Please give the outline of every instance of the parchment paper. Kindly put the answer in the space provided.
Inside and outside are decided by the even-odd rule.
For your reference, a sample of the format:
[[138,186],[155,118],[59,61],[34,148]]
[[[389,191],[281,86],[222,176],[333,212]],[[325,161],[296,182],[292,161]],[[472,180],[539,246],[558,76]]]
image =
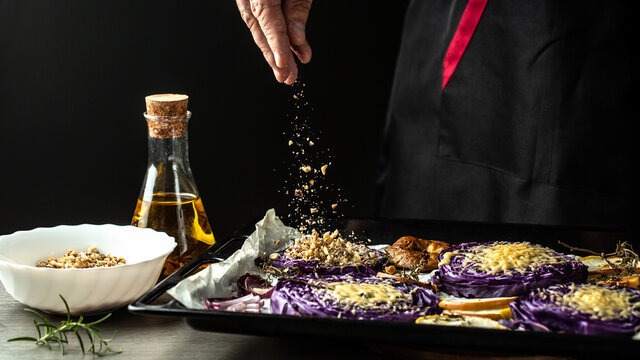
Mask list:
[[242,247],[223,262],[213,264],[200,272],[185,279],[167,291],[171,296],[188,308],[195,309],[204,309],[202,302],[208,298],[222,298],[236,296],[238,290],[236,282],[239,277],[247,273],[259,274],[259,270],[255,263],[255,259],[282,250],[291,245],[296,237],[300,237],[299,232],[295,229],[284,225],[282,221],[276,217],[275,210],[271,209],[266,212],[265,217],[256,224],[255,231],[247,238]]

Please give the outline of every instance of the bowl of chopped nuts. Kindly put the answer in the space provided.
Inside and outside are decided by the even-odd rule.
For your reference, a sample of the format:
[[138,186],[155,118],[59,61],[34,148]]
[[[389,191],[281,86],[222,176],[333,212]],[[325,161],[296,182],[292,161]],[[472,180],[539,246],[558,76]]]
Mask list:
[[96,313],[118,308],[131,302],[155,285],[168,255],[176,246],[175,238],[152,229],[130,226],[81,224],[72,226],[67,225],[16,232],[12,234],[0,236],[0,280],[9,294],[22,303],[49,313],[67,313],[63,303],[58,295],[64,296],[72,314]]

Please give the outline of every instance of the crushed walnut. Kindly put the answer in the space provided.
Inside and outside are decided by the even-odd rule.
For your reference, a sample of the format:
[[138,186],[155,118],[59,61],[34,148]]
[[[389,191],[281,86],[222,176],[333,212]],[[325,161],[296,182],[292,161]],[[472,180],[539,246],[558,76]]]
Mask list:
[[377,263],[378,260],[374,252],[366,246],[361,244],[353,243],[342,238],[337,230],[332,233],[327,231],[321,236],[316,230],[312,230],[312,233],[304,235],[300,239],[296,239],[294,245],[290,246],[285,252],[287,256],[309,260],[316,260],[321,264],[332,266],[342,266],[357,265]]
[[77,252],[70,249],[62,256],[58,258],[49,257],[46,259],[38,261],[36,265],[38,267],[54,268],[58,269],[77,268],[109,267],[126,264],[124,257],[118,257],[108,254],[101,254],[94,245],[88,248],[87,252]]

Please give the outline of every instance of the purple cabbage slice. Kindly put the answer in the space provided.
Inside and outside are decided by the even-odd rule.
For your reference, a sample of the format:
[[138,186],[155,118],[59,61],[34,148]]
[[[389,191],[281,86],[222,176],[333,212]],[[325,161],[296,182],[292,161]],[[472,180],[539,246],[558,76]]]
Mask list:
[[[466,243],[454,246],[442,252],[439,256],[440,265],[433,277],[433,283],[442,291],[449,294],[469,298],[480,298],[517,296],[534,289],[567,282],[584,283],[588,277],[587,267],[579,261],[570,257],[539,245],[526,242],[514,242],[497,241],[484,243],[474,242]],[[485,255],[493,249],[502,249],[501,256],[505,258],[513,256],[512,264],[516,264],[519,259],[535,258],[536,262],[532,266],[521,265],[503,269],[497,267],[487,270],[487,266],[491,260]],[[536,257],[527,254],[528,248],[537,253]],[[515,254],[523,255],[519,258]]]
[[[301,276],[293,279],[279,280],[271,297],[271,310],[273,314],[296,315],[309,315],[313,316],[365,320],[388,320],[413,321],[420,316],[436,314],[441,313],[442,309],[438,306],[439,298],[433,291],[410,283],[401,282],[391,279],[359,274],[346,274],[348,275],[310,276]],[[380,297],[381,292],[387,295]],[[355,297],[344,296],[350,294]]]
[[[611,336],[631,336],[640,330],[640,290],[599,284],[577,284],[572,283],[555,285],[542,289],[535,289],[511,302],[510,307],[514,320],[525,324],[530,323],[536,323],[545,326],[553,331],[579,334]],[[593,298],[595,302],[584,301]]]
[[270,297],[273,291],[274,287],[261,277],[259,275],[247,273],[238,279],[237,284],[241,296],[252,294],[259,296],[261,298],[266,298]]

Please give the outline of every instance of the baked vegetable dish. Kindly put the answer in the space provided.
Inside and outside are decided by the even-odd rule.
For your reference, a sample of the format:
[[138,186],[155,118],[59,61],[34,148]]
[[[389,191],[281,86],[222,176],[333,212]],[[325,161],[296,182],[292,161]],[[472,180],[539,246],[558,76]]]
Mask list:
[[295,244],[280,252],[272,254],[267,261],[268,265],[291,274],[305,274],[334,275],[354,273],[363,273],[374,274],[381,269],[386,260],[386,255],[381,251],[372,249],[363,244],[353,243],[342,238],[338,231],[326,232],[322,235],[314,230],[312,233],[295,240]]
[[[321,233],[314,232],[294,239],[281,251],[263,255],[256,261],[260,274],[246,274],[236,279],[240,297],[206,299],[204,308],[221,311],[261,312],[282,315],[327,317],[356,320],[401,321],[424,325],[439,325],[488,328],[503,330],[524,330],[601,335],[631,336],[640,331],[640,290],[587,282],[590,268],[580,259],[534,243],[500,241],[464,243],[452,246],[444,242],[404,236],[390,246],[371,246],[346,240],[337,231]],[[619,264],[627,264],[630,270],[624,276],[636,277],[635,253],[630,247],[624,252],[630,254]],[[602,261],[611,266],[617,266],[602,255]]]
[[309,315],[365,320],[407,320],[412,321],[423,315],[437,314],[442,311],[438,305],[439,299],[432,290],[413,284],[380,277],[357,274],[349,275],[327,276],[317,278],[310,276],[278,281],[271,298],[271,311],[275,314],[298,315]]
[[513,242],[498,241],[482,243],[473,242],[457,245],[439,253],[439,267],[434,276],[433,282],[441,290],[451,295],[472,298],[504,297],[521,295],[533,289],[568,282],[582,283],[586,281],[588,273],[587,267],[578,260],[539,245],[526,242]]
[[552,331],[592,335],[616,335],[631,336],[640,330],[640,290],[597,284],[577,284],[571,283],[555,285],[541,289],[536,289],[520,297],[511,303],[511,311],[516,324],[519,322],[546,327]]

